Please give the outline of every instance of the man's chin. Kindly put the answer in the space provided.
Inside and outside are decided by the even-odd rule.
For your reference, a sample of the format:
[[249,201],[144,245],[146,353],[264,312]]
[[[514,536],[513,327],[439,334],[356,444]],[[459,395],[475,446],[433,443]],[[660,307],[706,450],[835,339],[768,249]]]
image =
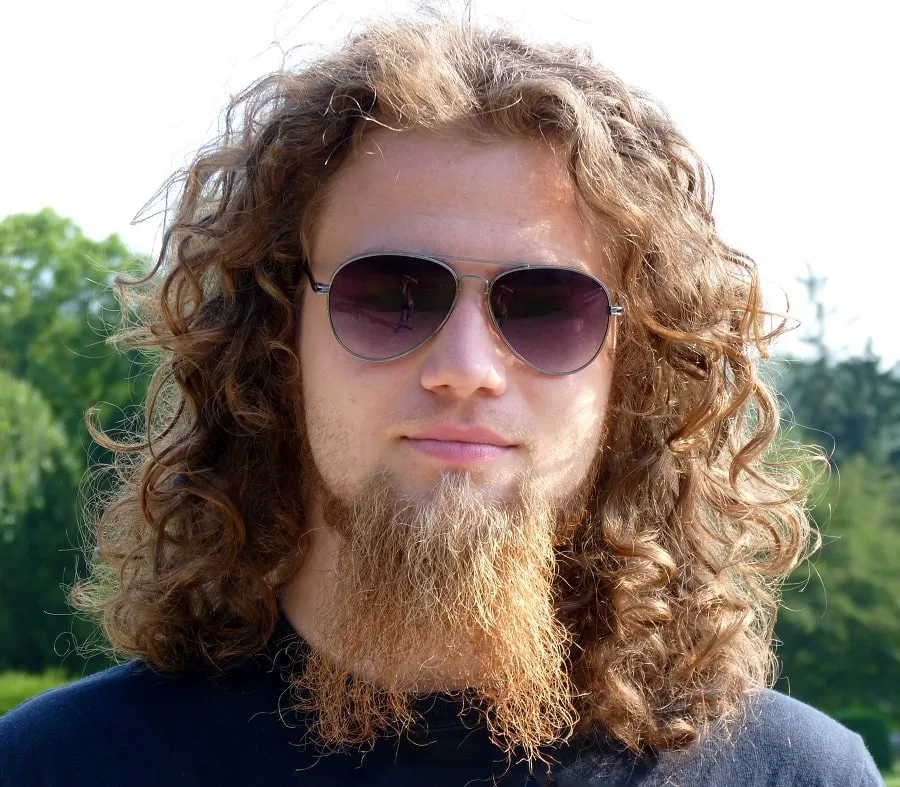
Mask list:
[[417,466],[405,469],[404,474],[384,473],[381,478],[387,479],[399,498],[413,505],[425,507],[437,503],[448,487],[464,490],[467,499],[485,506],[498,505],[505,506],[520,499],[522,478],[495,463],[485,463],[481,466],[458,466],[439,463],[433,460],[423,460]]

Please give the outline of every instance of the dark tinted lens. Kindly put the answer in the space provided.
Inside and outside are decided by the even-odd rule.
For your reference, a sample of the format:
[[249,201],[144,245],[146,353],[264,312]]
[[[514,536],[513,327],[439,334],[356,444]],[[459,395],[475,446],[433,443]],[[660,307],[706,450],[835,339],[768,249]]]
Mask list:
[[352,261],[339,270],[332,282],[329,298],[331,320],[336,336],[349,351],[366,359],[383,360],[399,356],[411,350],[429,338],[439,328],[452,306],[456,291],[456,281],[451,271],[432,261],[413,257],[386,255],[372,255]]
[[543,371],[560,374],[572,372],[588,364],[597,354],[605,340],[609,323],[609,299],[601,284],[586,274],[564,269],[539,268],[518,270],[500,276],[494,281],[491,292],[491,309],[501,332],[513,350],[527,361]]

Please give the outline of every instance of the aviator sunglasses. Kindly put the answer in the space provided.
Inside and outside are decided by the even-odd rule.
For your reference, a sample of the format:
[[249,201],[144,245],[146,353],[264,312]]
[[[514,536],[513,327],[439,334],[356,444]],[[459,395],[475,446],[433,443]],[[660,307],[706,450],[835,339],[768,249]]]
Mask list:
[[508,263],[457,257],[444,258],[514,266],[488,279],[476,274],[459,274],[441,259],[401,252],[383,252],[358,255],[340,264],[328,283],[316,282],[308,265],[305,271],[314,292],[327,296],[328,313],[334,337],[352,356],[369,361],[389,361],[410,354],[436,335],[451,315],[465,277],[484,281],[487,310],[493,327],[509,349],[528,366],[550,375],[572,374],[588,366],[601,351],[608,333],[610,318],[623,314],[623,307],[611,305],[608,290],[597,278],[581,269],[561,266]]

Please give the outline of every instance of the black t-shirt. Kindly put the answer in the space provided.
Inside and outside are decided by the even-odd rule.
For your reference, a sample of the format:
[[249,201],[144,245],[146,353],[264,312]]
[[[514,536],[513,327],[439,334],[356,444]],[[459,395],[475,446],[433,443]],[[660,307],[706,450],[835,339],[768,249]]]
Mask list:
[[599,745],[576,741],[553,754],[559,762],[549,774],[539,763],[532,774],[522,762],[508,766],[505,755],[490,742],[486,729],[471,717],[460,718],[460,705],[449,697],[434,695],[420,700],[421,721],[406,737],[381,739],[370,752],[320,755],[313,743],[305,743],[303,719],[292,712],[277,657],[279,640],[289,633],[282,624],[266,653],[221,676],[164,675],[135,660],[33,698],[0,718],[0,787],[152,787],[220,787],[336,785],[443,787],[537,785],[615,787],[652,787],[656,785],[770,787],[804,786],[865,787],[884,784],[860,738],[818,711],[773,691],[762,692],[751,702],[745,722],[727,745],[713,736],[691,753],[666,753],[642,759]]

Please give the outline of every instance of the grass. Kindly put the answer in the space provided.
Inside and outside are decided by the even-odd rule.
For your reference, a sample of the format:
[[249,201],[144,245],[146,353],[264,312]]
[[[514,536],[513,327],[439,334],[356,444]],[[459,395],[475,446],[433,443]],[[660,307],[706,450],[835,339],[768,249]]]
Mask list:
[[886,773],[882,774],[884,778],[886,787],[900,787],[900,772],[895,768],[892,773]]
[[4,713],[34,695],[72,680],[63,670],[51,669],[39,674],[34,674],[12,671],[0,673],[0,714]]

